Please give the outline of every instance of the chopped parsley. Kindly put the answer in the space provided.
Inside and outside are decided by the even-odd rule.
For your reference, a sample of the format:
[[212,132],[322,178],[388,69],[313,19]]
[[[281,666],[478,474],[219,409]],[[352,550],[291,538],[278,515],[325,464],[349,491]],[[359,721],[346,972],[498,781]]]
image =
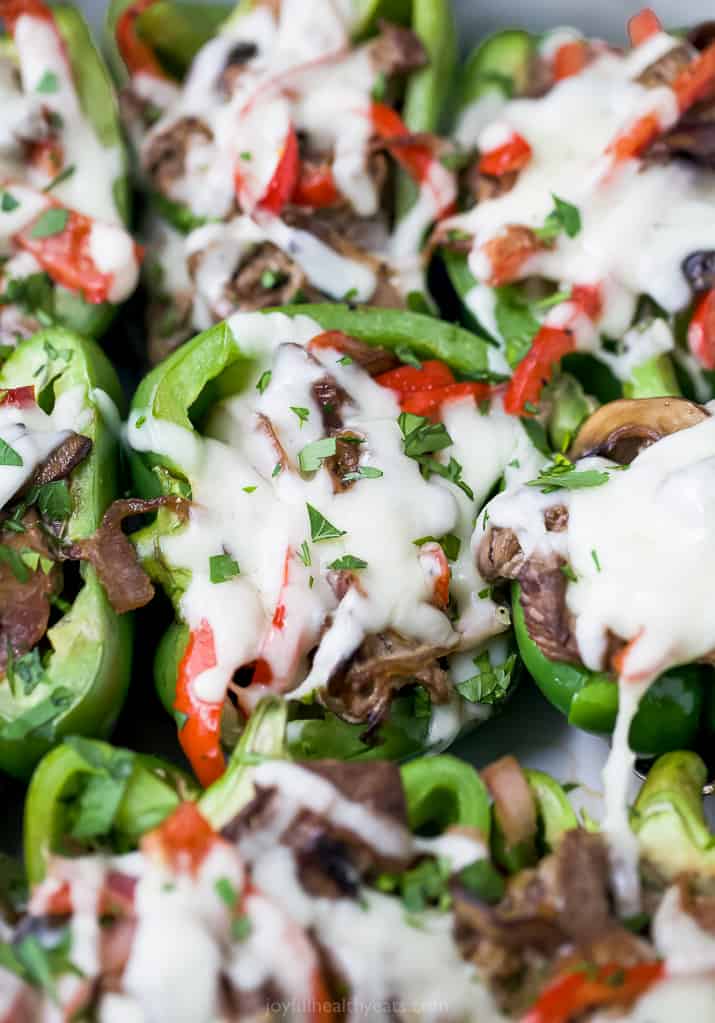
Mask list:
[[505,354],[510,367],[514,369],[529,351],[533,340],[540,327],[540,322],[535,316],[529,303],[518,288],[512,285],[505,285],[494,289],[496,296],[494,311],[497,327],[505,342]]
[[232,882],[227,877],[221,877],[216,880],[214,886],[216,893],[223,902],[232,910],[236,906],[238,899],[238,894]]
[[598,554],[596,549],[591,549],[591,556],[595,566],[598,572],[601,572],[601,566]]
[[256,491],[257,487],[254,485],[249,485],[242,488],[245,493],[250,494]]
[[21,455],[4,440],[0,437],[0,465],[5,466],[9,466],[22,467],[24,463]]
[[552,294],[534,302],[533,308],[541,310],[546,310],[567,301],[571,298],[571,289],[564,291],[557,291]]
[[266,370],[261,375],[256,385],[256,389],[261,394],[263,394],[269,385],[271,380],[272,374],[271,370]]
[[302,472],[315,472],[320,468],[322,463],[326,458],[330,458],[336,454],[336,441],[335,437],[329,437],[312,442],[304,447],[299,453],[298,458],[300,468]]
[[30,232],[30,237],[34,239],[40,239],[53,236],[63,232],[69,219],[69,210],[59,207],[50,207],[41,213],[35,222]]
[[248,162],[252,160],[252,153],[249,151],[243,151],[239,154],[242,161]]
[[348,355],[344,355],[337,360],[340,365],[347,366],[351,365],[353,363],[353,359]]
[[554,201],[554,207],[545,220],[543,227],[535,229],[534,234],[543,241],[549,242],[556,238],[562,231],[570,238],[577,236],[581,229],[581,217],[578,207],[558,197],[552,193],[552,197]]
[[13,548],[6,545],[0,544],[0,562],[7,564],[16,580],[21,583],[26,583],[30,577],[30,570],[23,560],[19,552]]
[[552,464],[539,471],[538,477],[534,480],[528,481],[527,485],[541,488],[542,493],[548,494],[559,489],[571,490],[589,488],[602,485],[607,482],[610,477],[608,472],[594,469],[584,470],[577,470],[572,462],[561,454],[557,454]]
[[347,473],[342,477],[343,482],[349,482],[358,480],[362,478],[373,479],[383,477],[383,471],[375,467],[369,466],[359,466],[355,471]]
[[266,290],[271,290],[283,283],[286,279],[285,273],[268,269],[267,269],[262,272],[260,279],[261,286]]
[[310,416],[310,412],[308,408],[295,406],[290,406],[290,410],[296,415],[302,428],[303,423],[307,422]]
[[246,914],[242,914],[232,920],[231,927],[231,932],[232,936],[235,941],[244,941],[250,936],[252,929],[251,919]]
[[279,460],[274,466],[272,472],[272,478],[276,478],[282,471],[283,467],[281,462]]
[[355,287],[351,287],[343,296],[342,301],[349,303],[353,302],[357,299],[358,295],[358,289]]
[[347,554],[330,563],[328,567],[334,570],[360,570],[368,567],[367,562],[357,557]]
[[560,570],[567,579],[572,582],[578,582],[578,577],[572,566],[568,562],[560,565]]
[[488,652],[484,651],[473,660],[477,672],[472,676],[464,681],[456,684],[456,688],[462,697],[471,703],[494,704],[501,702],[505,697],[511,684],[514,670],[516,665],[516,655],[512,654],[500,665],[492,665]]
[[224,553],[225,554],[216,555],[209,557],[209,565],[210,581],[213,583],[222,583],[231,579],[240,574],[239,563],[228,554]]
[[8,191],[3,191],[0,201],[0,209],[4,212],[11,212],[18,208],[20,204],[18,200]]
[[371,91],[371,96],[374,101],[379,102],[383,100],[385,96],[387,82],[385,72],[383,71],[379,71],[376,76]]
[[317,542],[335,539],[345,535],[345,531],[339,529],[331,523],[311,504],[307,503],[306,506],[308,514],[312,542]]
[[36,91],[40,93],[47,94],[56,93],[59,89],[59,80],[57,74],[50,70],[46,70],[43,74],[39,82],[36,87]]
[[312,559],[310,549],[307,541],[303,541],[298,552],[299,557],[305,567],[310,567],[312,563]]
[[444,425],[440,423],[433,423],[425,417],[403,412],[398,418],[398,422],[403,438],[404,453],[409,457],[415,458],[442,450],[452,444],[452,439]]

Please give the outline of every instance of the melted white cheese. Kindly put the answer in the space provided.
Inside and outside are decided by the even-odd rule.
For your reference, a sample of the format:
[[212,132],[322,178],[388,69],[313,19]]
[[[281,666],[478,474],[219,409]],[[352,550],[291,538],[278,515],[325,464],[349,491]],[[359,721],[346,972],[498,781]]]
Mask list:
[[20,466],[0,464],[0,508],[4,507],[19,490],[28,482],[35,470],[68,435],[70,431],[83,429],[87,421],[86,396],[82,387],[78,386],[62,393],[56,400],[52,413],[47,414],[35,404],[20,409],[8,402],[0,402],[0,439],[10,446],[23,462]]
[[701,972],[715,972],[715,936],[703,929],[695,918],[682,908],[679,887],[673,886],[666,891],[654,916],[652,926],[654,942],[658,952],[665,960],[669,975],[689,975]]
[[694,978],[669,978],[655,985],[642,997],[636,1003],[628,1013],[615,1015],[611,1011],[593,1015],[591,1023],[671,1023],[675,1020],[687,1020],[687,1023],[710,1023],[715,1017],[715,980],[711,975]]
[[[127,431],[131,447],[162,453],[187,468],[194,502],[186,529],[160,540],[167,563],[191,572],[191,581],[181,601],[181,614],[193,629],[207,619],[214,631],[217,665],[201,674],[194,685],[201,700],[222,700],[230,677],[240,667],[260,659],[270,664],[277,687],[301,697],[324,685],[335,669],[357,649],[365,636],[390,628],[436,646],[470,648],[507,626],[490,599],[473,599],[472,586],[483,587],[468,554],[474,506],[455,485],[437,476],[424,480],[415,461],[405,456],[398,423],[399,408],[392,392],[380,386],[355,364],[341,365],[339,352],[318,348],[312,361],[300,347],[321,331],[309,318],[291,319],[280,314],[237,314],[229,325],[245,353],[256,357],[255,380],[271,365],[273,377],[262,395],[253,386],[215,408],[205,439],[153,417],[149,409],[134,412]],[[362,478],[346,491],[334,494],[332,480],[325,467],[310,476],[296,472],[301,449],[325,435],[320,414],[311,394],[311,383],[330,373],[352,398],[343,411],[344,426],[366,439],[360,446],[360,463],[381,470],[381,478]],[[464,474],[480,500],[496,482],[521,430],[498,409],[482,416],[473,403],[462,402],[446,411],[446,421],[455,444],[446,453],[463,460]],[[414,540],[451,532],[461,537],[461,554],[454,568],[460,614],[455,627],[431,601],[432,580]],[[338,602],[330,584],[330,564],[347,553],[368,563],[358,574],[359,582]],[[240,574],[222,584],[211,583],[209,558],[226,551],[240,564]],[[336,539],[311,543],[307,503],[345,534]],[[279,452],[261,425],[260,415],[269,417],[289,464],[278,473]],[[283,628],[273,628],[272,620],[279,603],[286,608]],[[474,437],[484,437],[484,465],[478,459]],[[309,672],[303,662],[306,654],[319,643]],[[248,701],[260,694],[260,685],[241,692]],[[308,409],[308,419],[302,423],[293,408]],[[306,542],[311,564],[299,553]]]
[[[477,279],[487,280],[492,269],[482,247],[511,224],[540,228],[553,208],[553,194],[577,206],[581,217],[581,231],[571,239],[561,232],[552,247],[536,253],[525,263],[520,276],[538,275],[559,283],[559,287],[600,282],[603,287],[603,308],[596,328],[586,325],[576,333],[579,348],[597,349],[601,334],[620,338],[632,322],[639,294],[649,294],[670,313],[687,306],[692,295],[680,265],[689,252],[712,247],[711,223],[715,206],[715,184],[711,172],[696,170],[684,163],[646,164],[635,158],[614,169],[604,155],[609,144],[641,115],[654,112],[665,129],[678,117],[673,92],[665,87],[647,88],[634,80],[637,75],[678,41],[662,33],[625,55],[603,50],[582,72],[556,83],[545,96],[535,99],[515,99],[499,106],[494,119],[484,126],[482,99],[471,116],[469,109],[460,119],[462,140],[488,149],[496,129],[504,135],[517,132],[528,141],[533,155],[511,190],[499,197],[481,202],[470,211],[447,222],[475,236],[468,263]],[[478,316],[477,293],[472,293],[466,301]],[[545,320],[550,324],[561,315],[555,308]],[[473,121],[475,134],[465,139],[466,129]]]

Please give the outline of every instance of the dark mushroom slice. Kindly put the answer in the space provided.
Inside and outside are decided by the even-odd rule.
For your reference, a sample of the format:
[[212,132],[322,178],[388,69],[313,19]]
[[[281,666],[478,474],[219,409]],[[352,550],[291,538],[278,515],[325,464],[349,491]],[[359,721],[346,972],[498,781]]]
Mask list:
[[[715,250],[699,250],[691,253],[684,259],[681,265],[682,271],[691,288],[696,292],[707,291],[715,287]],[[713,131],[715,137],[715,122],[713,123]]]
[[604,405],[588,418],[579,431],[569,452],[569,457],[574,460],[591,455],[600,455],[621,464],[630,464],[640,451],[664,437],[696,425],[708,417],[709,413],[703,406],[682,398],[664,397],[662,398],[622,399]]

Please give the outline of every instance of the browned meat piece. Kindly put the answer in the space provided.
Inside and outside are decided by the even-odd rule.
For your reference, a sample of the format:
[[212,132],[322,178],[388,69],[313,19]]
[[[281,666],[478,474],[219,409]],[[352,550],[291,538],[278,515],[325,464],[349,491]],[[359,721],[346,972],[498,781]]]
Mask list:
[[516,579],[524,563],[524,556],[518,539],[513,530],[500,527],[490,526],[480,544],[477,561],[480,574],[487,581],[495,581],[501,579]]
[[688,32],[687,39],[697,50],[704,50],[715,38],[715,20],[709,20],[698,24]]
[[535,849],[534,844],[537,832],[537,814],[535,801],[527,780],[515,757],[507,755],[488,765],[481,773],[484,782],[488,789],[494,804],[494,815],[507,848],[525,847]]
[[[45,535],[41,530],[39,517],[34,509],[29,509],[22,519],[24,533],[0,529],[0,544],[7,557],[0,557],[0,672],[6,667],[9,645],[15,658],[27,653],[43,638],[47,629],[50,612],[50,598],[60,592],[62,581],[61,568],[56,562]],[[21,560],[18,566],[15,560],[20,558],[20,551],[31,551],[52,562],[52,567],[46,573],[40,564],[34,571]],[[23,577],[18,579],[16,572]]]
[[427,689],[433,702],[437,704],[447,702],[451,692],[449,677],[438,660],[450,652],[451,647],[432,647],[415,639],[402,636],[393,629],[383,633],[368,636],[347,664],[329,680],[324,696],[326,706],[346,721],[373,725],[379,722],[388,712],[391,699],[398,690],[408,684],[419,683]]
[[221,92],[228,96],[232,94],[238,81],[243,73],[246,64],[258,55],[258,47],[254,42],[246,40],[240,40],[230,50],[218,80],[218,87]]
[[408,28],[399,26],[382,20],[379,25],[379,34],[370,44],[370,56],[373,67],[384,75],[405,74],[423,67],[429,63],[429,57],[423,44],[415,32]]
[[306,301],[317,301],[324,297],[311,286],[301,268],[286,253],[270,242],[263,242],[247,254],[226,287],[224,298],[231,310],[251,311],[294,302],[299,292],[303,292]]
[[350,397],[331,375],[327,374],[311,385],[311,396],[320,409],[323,425],[326,431],[331,432],[338,430],[342,427],[342,406],[352,403]]
[[335,493],[349,489],[356,481],[344,478],[349,474],[354,473],[359,469],[360,451],[359,438],[349,431],[344,431],[336,435],[336,454],[330,458],[325,460],[325,465],[332,476]]
[[193,116],[185,116],[180,118],[163,131],[152,137],[143,156],[142,161],[154,188],[162,194],[171,197],[174,182],[182,177],[185,171],[186,157],[189,148],[196,143],[210,142],[213,136],[211,130],[200,118]]
[[350,359],[373,377],[377,376],[399,365],[399,361],[392,351],[388,349],[372,345],[360,340],[335,331],[335,348]]
[[615,963],[625,966],[654,957],[653,949],[623,927],[611,912],[610,878],[607,847],[603,836],[575,828],[563,836],[555,853],[543,859],[537,868],[521,871],[508,882],[506,894],[498,905],[491,907],[482,903],[458,884],[453,886],[458,939],[465,955],[474,960],[490,979],[503,1006],[517,1015],[536,994],[550,971],[558,972],[579,962],[588,961],[600,965]]
[[670,85],[681,71],[690,63],[695,54],[694,47],[685,42],[672,48],[642,71],[636,80],[642,85],[651,88]]
[[554,532],[564,532],[568,526],[568,509],[563,505],[555,505],[546,509],[544,513],[544,521],[547,531]]
[[575,638],[572,632],[565,602],[565,596],[568,580],[561,570],[564,563],[563,559],[555,554],[545,557],[534,555],[525,562],[518,576],[521,592],[521,604],[529,635],[546,657],[553,661],[563,661],[577,664],[581,663]]
[[712,97],[695,105],[684,114],[673,128],[660,137],[648,151],[648,156],[655,160],[676,156],[688,158],[695,162],[711,169],[715,167],[715,102]]
[[497,198],[509,192],[514,186],[518,178],[518,170],[498,176],[487,175],[479,172],[478,167],[478,160],[475,160],[460,177],[463,189],[473,201],[478,203]]
[[13,304],[0,305],[0,345],[5,345],[13,347],[20,341],[31,336],[41,328],[39,321],[33,316],[24,311],[21,307]]
[[292,465],[271,421],[267,416],[261,413],[256,413],[257,429],[266,435],[271,445],[276,460],[275,464],[281,466],[281,471],[291,469]]
[[133,499],[116,500],[106,511],[99,529],[90,537],[74,542],[63,553],[67,558],[86,560],[93,566],[115,611],[120,614],[142,607],[153,598],[154,587],[139,563],[135,549],[121,528],[123,520],[130,516],[144,514],[166,506],[181,515],[187,514],[188,502],[178,497],[161,497],[149,500]]
[[276,821],[285,818],[281,796],[277,788],[258,788],[253,799],[224,830],[224,835],[240,845],[248,838],[255,840],[263,834],[293,849],[302,883],[311,894],[338,897],[355,895],[360,881],[365,875],[381,870],[404,869],[412,853],[407,824],[407,811],[399,769],[394,763],[378,761],[360,764],[325,760],[305,763],[299,766],[327,780],[341,796],[362,806],[393,833],[396,855],[386,855],[383,846],[363,832],[359,834],[326,816],[299,805],[282,834],[275,835]]
[[74,468],[82,462],[88,455],[92,447],[92,439],[76,433],[71,433],[36,469],[31,479],[31,485],[39,486],[67,478]]

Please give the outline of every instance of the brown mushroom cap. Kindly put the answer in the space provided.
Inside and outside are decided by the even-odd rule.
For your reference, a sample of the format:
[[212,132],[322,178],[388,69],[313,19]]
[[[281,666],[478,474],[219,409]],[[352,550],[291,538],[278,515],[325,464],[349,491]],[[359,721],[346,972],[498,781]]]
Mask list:
[[666,436],[698,424],[710,415],[703,406],[685,399],[676,397],[624,399],[611,402],[601,407],[584,422],[575,439],[568,455],[573,460],[590,455],[600,455],[621,464],[629,464],[644,448]]

